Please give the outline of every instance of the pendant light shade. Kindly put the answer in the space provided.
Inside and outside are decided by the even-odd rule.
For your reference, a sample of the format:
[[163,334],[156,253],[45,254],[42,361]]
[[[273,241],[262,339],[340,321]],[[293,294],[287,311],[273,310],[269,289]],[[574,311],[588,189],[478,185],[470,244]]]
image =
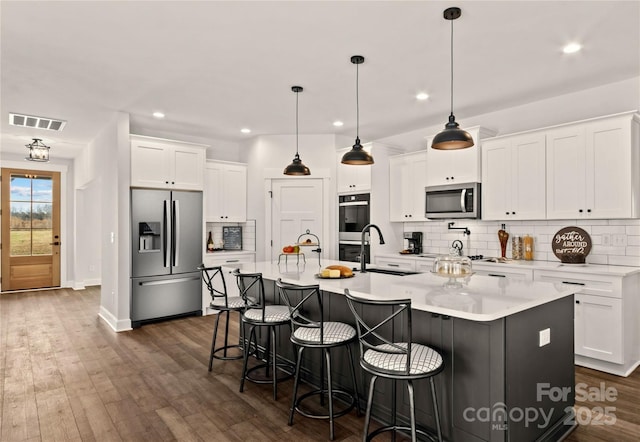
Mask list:
[[294,86],[290,89],[296,94],[296,152],[292,163],[287,166],[284,170],[284,175],[300,176],[305,175],[310,175],[310,171],[308,167],[303,164],[299,156],[298,149],[298,94],[303,91],[303,88],[299,86]]
[[33,142],[25,146],[29,149],[29,153],[25,158],[30,161],[45,162],[49,162],[49,151],[50,147],[43,144],[41,139],[33,138]]
[[431,148],[441,150],[452,150],[468,148],[473,146],[474,142],[472,136],[467,132],[459,128],[459,124],[455,121],[455,117],[453,113],[453,21],[461,16],[461,9],[456,7],[446,8],[443,14],[445,19],[451,21],[451,96],[451,111],[448,122],[445,126],[445,129],[436,135],[432,142]]
[[359,74],[358,65],[364,63],[364,57],[359,55],[355,55],[351,57],[351,62],[356,65],[356,107],[357,113],[356,138],[355,143],[352,147],[352,149],[343,155],[341,162],[342,164],[353,165],[369,165],[374,163],[374,159],[369,152],[365,151],[360,142],[359,135]]

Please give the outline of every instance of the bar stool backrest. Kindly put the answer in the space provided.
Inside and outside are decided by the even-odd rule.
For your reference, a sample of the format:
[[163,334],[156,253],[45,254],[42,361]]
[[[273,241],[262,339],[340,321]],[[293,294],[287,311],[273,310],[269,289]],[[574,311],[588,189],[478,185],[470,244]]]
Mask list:
[[[224,305],[228,309],[227,291],[226,284],[222,267],[218,266],[207,267],[203,264],[198,267],[201,272],[201,277],[211,296],[212,304]],[[219,301],[225,301],[222,303]]]
[[236,279],[240,294],[248,309],[262,309],[262,321],[265,322],[265,308],[266,304],[264,284],[261,273],[241,273],[239,269],[237,269],[232,272]]
[[299,328],[316,329],[320,329],[320,343],[324,345],[323,323],[324,325],[324,312],[322,298],[319,285],[306,285],[306,286],[283,283],[279,278],[276,282],[281,298],[289,308],[293,332]]
[[[411,322],[411,299],[383,300],[372,300],[355,297],[349,293],[348,289],[344,289],[349,307],[353,314],[356,321],[356,327],[360,349],[361,363],[366,364],[364,357],[366,350],[372,350],[383,353],[402,355],[406,358],[406,364],[402,374],[409,375],[411,364],[412,329]],[[385,371],[376,366],[375,371],[381,371],[391,374],[398,373],[398,371]]]

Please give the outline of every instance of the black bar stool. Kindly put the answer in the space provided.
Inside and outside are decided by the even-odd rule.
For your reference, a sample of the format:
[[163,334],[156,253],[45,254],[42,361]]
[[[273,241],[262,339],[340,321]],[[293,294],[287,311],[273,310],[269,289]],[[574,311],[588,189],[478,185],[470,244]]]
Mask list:
[[[240,326],[240,340],[238,344],[229,345],[228,341],[229,329],[229,316],[230,312],[237,312],[240,314],[245,308],[245,302],[242,297],[227,297],[227,291],[226,284],[223,272],[220,266],[207,267],[203,264],[198,267],[201,272],[202,279],[211,296],[210,307],[219,311],[216,317],[210,353],[208,371],[212,371],[213,358],[224,360],[235,360],[243,357],[242,351],[235,355],[228,355],[228,350],[234,348],[242,349],[242,329]],[[226,319],[224,345],[216,348],[216,342],[220,317],[226,312]],[[224,352],[222,356],[216,354],[221,351]]]
[[[345,290],[348,304],[356,320],[361,354],[360,363],[363,369],[372,375],[370,383],[367,405],[363,441],[369,441],[379,434],[388,431],[410,431],[412,441],[416,441],[418,433],[432,440],[442,441],[442,435],[436,393],[433,377],[444,369],[442,354],[428,346],[412,342],[411,299],[393,300],[369,300],[352,296],[346,288]],[[397,425],[395,421],[395,396],[392,409],[393,423],[382,427],[368,434],[375,383],[378,377],[407,381],[410,409],[410,427]],[[435,419],[437,440],[433,434],[416,428],[413,380],[429,378]],[[384,331],[393,331],[393,335],[400,336],[400,343],[383,335]]]
[[[289,363],[283,362],[277,363],[277,337],[276,330],[278,326],[290,326],[289,308],[284,305],[266,305],[264,284],[261,273],[241,273],[237,268],[233,273],[236,277],[241,296],[247,305],[241,316],[242,328],[249,324],[249,336],[244,349],[244,357],[242,375],[239,392],[243,392],[245,380],[260,384],[273,383],[273,398],[277,401],[277,383],[292,376],[293,366]],[[248,359],[251,354],[257,357],[258,347],[256,332],[256,327],[267,327],[269,332],[264,355],[264,363],[248,369]],[[255,372],[261,368],[265,369],[264,376],[260,377]],[[284,372],[283,376],[278,376],[278,371]],[[252,341],[255,349],[251,351]],[[247,336],[245,331],[243,336]]]
[[[328,419],[330,424],[330,440],[334,440],[334,419],[348,413],[357,405],[358,414],[360,414],[358,391],[352,352],[349,344],[356,341],[356,330],[350,325],[344,323],[324,321],[324,312],[321,292],[318,285],[301,286],[284,283],[279,278],[276,282],[282,299],[288,304],[293,330],[291,341],[297,348],[297,354],[293,395],[288,424],[292,425],[295,411],[306,417],[318,419]],[[324,358],[321,364],[320,388],[297,397],[303,351],[307,348],[322,349]],[[331,354],[330,350],[341,346],[347,348],[354,391],[353,393],[333,388],[331,370]],[[326,395],[328,399],[328,414],[318,414],[304,409],[301,402],[314,395],[320,395],[320,404],[323,408]],[[339,411],[334,410],[334,398],[342,399],[348,405]],[[327,389],[324,385],[324,372],[325,362],[327,369]]]

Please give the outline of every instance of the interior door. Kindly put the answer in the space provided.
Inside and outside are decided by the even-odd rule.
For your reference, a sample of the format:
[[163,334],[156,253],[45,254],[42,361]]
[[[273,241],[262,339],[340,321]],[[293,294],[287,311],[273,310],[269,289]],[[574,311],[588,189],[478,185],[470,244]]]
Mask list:
[[[272,184],[272,235],[271,260],[277,260],[283,246],[295,244],[299,236],[308,230],[321,238],[323,230],[323,184],[321,179],[273,179]],[[311,252],[302,247],[301,251],[309,258]]]
[[2,291],[60,286],[60,173],[43,171],[3,168],[1,189],[2,197],[2,268]]

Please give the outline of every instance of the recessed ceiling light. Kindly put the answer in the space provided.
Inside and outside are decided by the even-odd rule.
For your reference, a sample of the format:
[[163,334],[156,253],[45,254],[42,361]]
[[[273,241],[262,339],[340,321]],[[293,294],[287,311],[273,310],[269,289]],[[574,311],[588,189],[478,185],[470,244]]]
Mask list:
[[429,95],[427,93],[421,92],[416,95],[416,99],[421,100],[425,100],[429,98]]
[[563,52],[566,54],[576,53],[582,49],[582,45],[578,43],[569,43],[571,44],[567,44],[563,49]]
[[160,119],[161,119],[165,117],[165,114],[161,112],[153,112],[153,117]]
[[242,127],[241,132],[246,134],[251,133],[251,130],[248,128],[243,128]]
[[341,121],[335,121],[331,124],[336,127],[340,127],[344,125],[345,124]]

